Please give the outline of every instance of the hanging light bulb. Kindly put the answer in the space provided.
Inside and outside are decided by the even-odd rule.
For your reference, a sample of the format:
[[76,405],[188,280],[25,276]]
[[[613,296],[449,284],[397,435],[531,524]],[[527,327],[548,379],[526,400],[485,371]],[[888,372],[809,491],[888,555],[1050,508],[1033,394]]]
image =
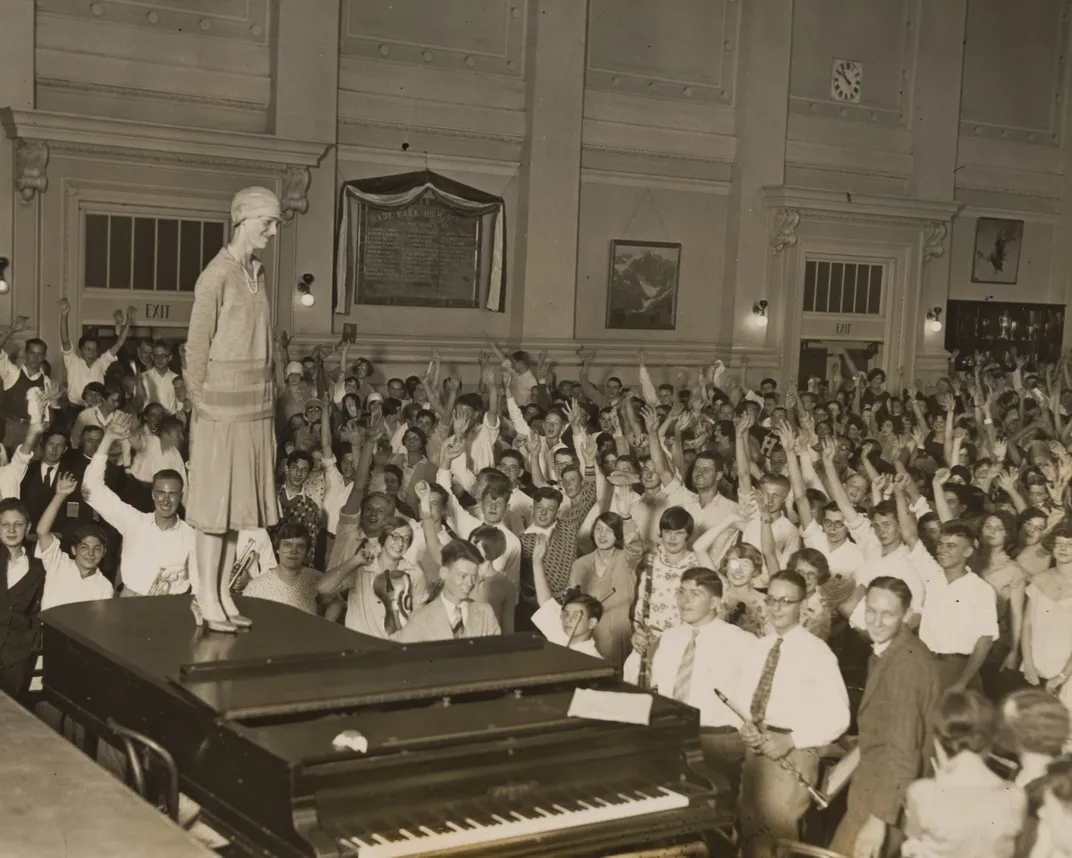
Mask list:
[[942,311],[941,307],[936,306],[929,311],[926,316],[931,331],[938,334],[943,328],[943,324],[940,319],[940,315]]
[[304,273],[297,285],[297,290],[300,294],[300,301],[301,305],[307,308],[314,307],[316,299],[311,291],[311,287],[315,279],[311,273]]
[[756,317],[756,323],[759,327],[764,328],[768,326],[769,322],[769,318],[766,312],[769,303],[765,300],[760,300],[753,305],[753,312]]

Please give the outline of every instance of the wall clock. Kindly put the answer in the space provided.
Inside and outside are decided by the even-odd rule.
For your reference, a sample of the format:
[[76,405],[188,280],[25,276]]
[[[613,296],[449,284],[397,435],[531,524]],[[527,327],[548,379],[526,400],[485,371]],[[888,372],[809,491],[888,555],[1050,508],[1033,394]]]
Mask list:
[[855,61],[835,58],[833,64],[831,82],[831,98],[835,101],[854,103],[860,103],[861,95],[863,68],[863,64]]

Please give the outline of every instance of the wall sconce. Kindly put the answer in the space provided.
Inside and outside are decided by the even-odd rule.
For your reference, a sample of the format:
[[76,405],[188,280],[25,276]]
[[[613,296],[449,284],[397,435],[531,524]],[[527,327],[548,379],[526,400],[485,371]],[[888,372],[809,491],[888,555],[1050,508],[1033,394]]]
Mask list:
[[10,285],[6,278],[6,270],[10,263],[8,258],[4,257],[0,257],[0,295],[7,294],[10,290]]
[[311,287],[315,279],[311,273],[304,273],[297,285],[297,290],[300,295],[300,303],[305,307],[309,308],[315,305],[315,297],[311,291]]
[[769,320],[767,313],[768,302],[765,300],[761,300],[753,304],[752,312],[756,317],[756,324],[760,327],[764,328],[768,326]]
[[943,327],[943,324],[940,319],[940,315],[942,311],[942,307],[936,306],[927,312],[926,316],[931,332],[937,333],[941,331]]

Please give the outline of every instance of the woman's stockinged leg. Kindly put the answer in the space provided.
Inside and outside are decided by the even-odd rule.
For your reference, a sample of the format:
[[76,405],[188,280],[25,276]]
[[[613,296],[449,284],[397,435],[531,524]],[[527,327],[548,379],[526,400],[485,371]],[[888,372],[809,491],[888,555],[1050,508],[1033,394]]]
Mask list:
[[202,617],[211,630],[230,632],[237,631],[237,626],[229,620],[222,603],[220,593],[222,576],[225,587],[227,576],[221,574],[225,557],[229,534],[211,534],[196,530],[195,543],[198,571],[198,584],[196,596]]

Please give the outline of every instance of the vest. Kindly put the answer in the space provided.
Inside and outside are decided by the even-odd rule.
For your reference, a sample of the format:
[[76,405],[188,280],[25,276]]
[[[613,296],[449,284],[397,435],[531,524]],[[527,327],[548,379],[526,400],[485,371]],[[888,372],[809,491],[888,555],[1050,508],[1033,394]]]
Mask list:
[[44,389],[45,377],[43,373],[35,380],[30,380],[24,369],[20,368],[17,381],[9,388],[5,389],[0,397],[0,408],[5,416],[25,422],[29,420],[27,397],[27,392],[33,388]]

